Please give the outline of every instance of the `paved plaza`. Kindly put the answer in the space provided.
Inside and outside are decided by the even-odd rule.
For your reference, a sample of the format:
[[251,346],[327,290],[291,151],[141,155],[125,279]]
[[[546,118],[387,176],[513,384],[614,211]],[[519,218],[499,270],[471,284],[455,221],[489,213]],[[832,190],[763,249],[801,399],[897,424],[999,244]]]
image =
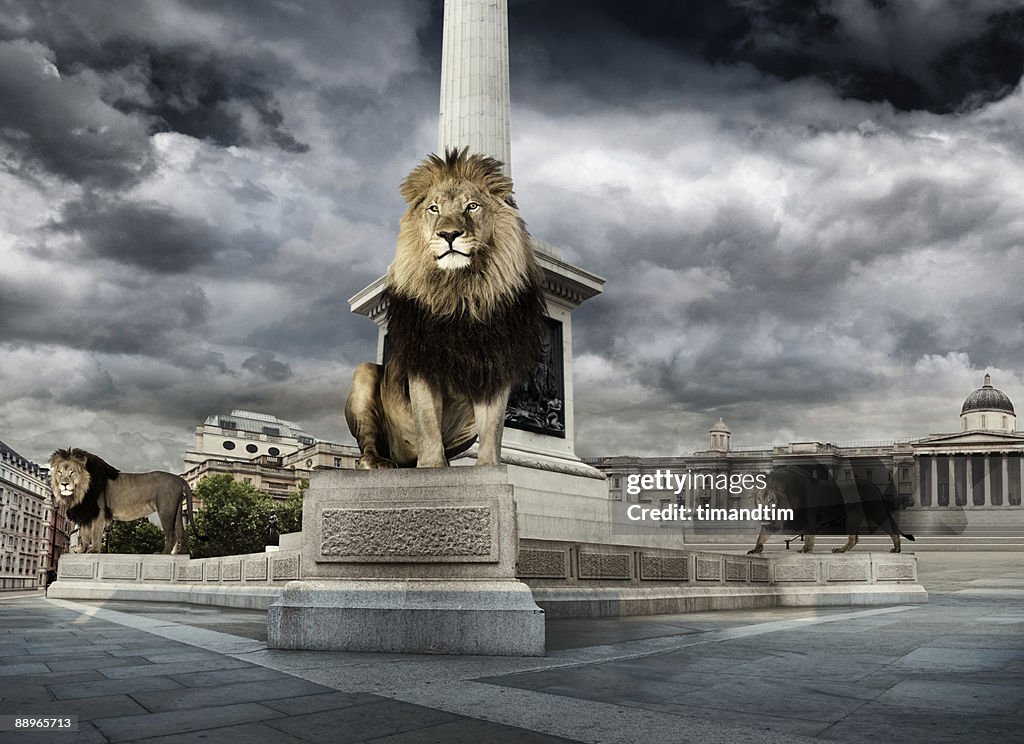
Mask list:
[[919,554],[921,583],[931,592],[926,605],[859,608],[749,610],[621,619],[548,621],[548,655],[543,658],[457,657],[280,651],[266,649],[265,613],[197,606],[115,601],[86,603],[44,599],[42,595],[0,597],[0,715],[78,717],[78,732],[0,734],[2,741],[290,743],[399,742],[790,742],[1020,742],[1019,712],[1024,702],[1024,552],[929,552]]

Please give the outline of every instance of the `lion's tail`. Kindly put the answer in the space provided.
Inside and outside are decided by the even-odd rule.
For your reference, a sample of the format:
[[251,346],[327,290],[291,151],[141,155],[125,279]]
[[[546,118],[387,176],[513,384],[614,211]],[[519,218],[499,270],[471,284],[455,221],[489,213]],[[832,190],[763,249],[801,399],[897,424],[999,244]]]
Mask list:
[[[185,481],[183,481],[183,494],[185,495],[187,507],[186,514],[186,522],[194,529],[196,529],[193,513],[194,509],[193,502],[193,492],[189,484]],[[208,541],[208,537],[203,534],[197,534],[197,538],[202,542]]]

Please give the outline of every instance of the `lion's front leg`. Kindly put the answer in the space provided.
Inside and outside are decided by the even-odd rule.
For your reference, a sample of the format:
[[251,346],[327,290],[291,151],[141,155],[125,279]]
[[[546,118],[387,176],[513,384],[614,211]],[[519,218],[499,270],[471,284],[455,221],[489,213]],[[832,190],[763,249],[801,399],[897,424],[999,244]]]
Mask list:
[[847,543],[841,547],[835,548],[831,551],[834,553],[844,553],[849,551],[857,544],[859,539],[857,533],[850,533],[848,537]]
[[383,427],[383,404],[381,390],[383,371],[382,366],[372,363],[364,363],[357,366],[353,373],[353,382],[346,402],[345,415],[348,426],[359,447],[361,456],[356,466],[360,469],[396,468],[396,463],[380,454],[379,450]]
[[769,536],[769,531],[766,527],[762,525],[758,534],[754,548],[747,552],[748,555],[753,554],[758,554],[762,552],[764,544]]
[[799,552],[804,553],[812,553],[814,548],[815,539],[815,535],[812,533],[805,533],[804,540],[804,544],[802,548]]
[[502,440],[506,409],[510,391],[506,388],[489,401],[473,404],[475,418],[478,432],[479,445],[476,465],[496,465],[500,463]]
[[102,542],[106,521],[101,515],[87,527],[83,529],[87,535],[87,540],[88,544],[86,552],[91,553],[102,553]]
[[443,399],[441,393],[433,389],[425,379],[417,376],[409,376],[409,399],[417,436],[417,467],[446,467],[448,462],[445,456],[441,424],[443,408]]

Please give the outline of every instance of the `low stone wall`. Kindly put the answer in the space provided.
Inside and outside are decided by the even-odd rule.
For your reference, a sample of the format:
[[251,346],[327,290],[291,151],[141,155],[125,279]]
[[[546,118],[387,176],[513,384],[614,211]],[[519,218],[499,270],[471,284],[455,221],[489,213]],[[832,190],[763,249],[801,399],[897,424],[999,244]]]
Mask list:
[[279,597],[286,583],[301,577],[301,554],[299,550],[281,551],[192,560],[188,555],[67,554],[60,558],[57,581],[49,587],[48,596],[67,599],[139,599],[264,609]]
[[[549,618],[624,616],[756,607],[897,604],[927,601],[927,594],[918,582],[916,555],[866,552],[802,554],[794,551],[749,555],[532,540],[521,540],[515,575],[532,589],[535,601]],[[304,572],[300,550],[291,550],[207,559],[160,555],[66,554],[60,560],[57,582],[50,586],[49,596],[68,599],[141,599],[264,609],[280,596],[289,581],[314,578]]]
[[916,555],[858,552],[835,554],[828,552],[805,554],[797,552],[751,555],[522,540],[516,575],[531,587],[536,602],[550,618],[640,615],[757,607],[891,604],[927,601],[927,592],[918,584]]

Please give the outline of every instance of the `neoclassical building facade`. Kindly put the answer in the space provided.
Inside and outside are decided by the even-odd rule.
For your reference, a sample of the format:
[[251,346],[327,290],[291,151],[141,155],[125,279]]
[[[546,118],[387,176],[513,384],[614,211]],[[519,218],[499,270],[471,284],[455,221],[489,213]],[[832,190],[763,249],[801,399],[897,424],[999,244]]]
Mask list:
[[853,442],[794,442],[773,446],[733,447],[731,430],[721,418],[709,431],[709,448],[684,457],[617,457],[589,458],[588,462],[607,473],[610,498],[618,500],[730,508],[748,505],[751,494],[734,494],[722,489],[706,488],[688,489],[679,494],[669,491],[649,491],[633,496],[624,490],[629,473],[655,473],[659,469],[732,475],[769,471],[782,465],[798,465],[820,476],[842,481],[857,477],[876,483],[900,512],[901,525],[910,530],[933,535],[977,534],[1015,536],[1024,535],[1024,509],[1021,502],[1024,479],[1024,434],[1017,431],[1014,405],[1007,395],[993,386],[990,375],[985,374],[982,386],[970,393],[961,405],[959,431],[898,440]]

